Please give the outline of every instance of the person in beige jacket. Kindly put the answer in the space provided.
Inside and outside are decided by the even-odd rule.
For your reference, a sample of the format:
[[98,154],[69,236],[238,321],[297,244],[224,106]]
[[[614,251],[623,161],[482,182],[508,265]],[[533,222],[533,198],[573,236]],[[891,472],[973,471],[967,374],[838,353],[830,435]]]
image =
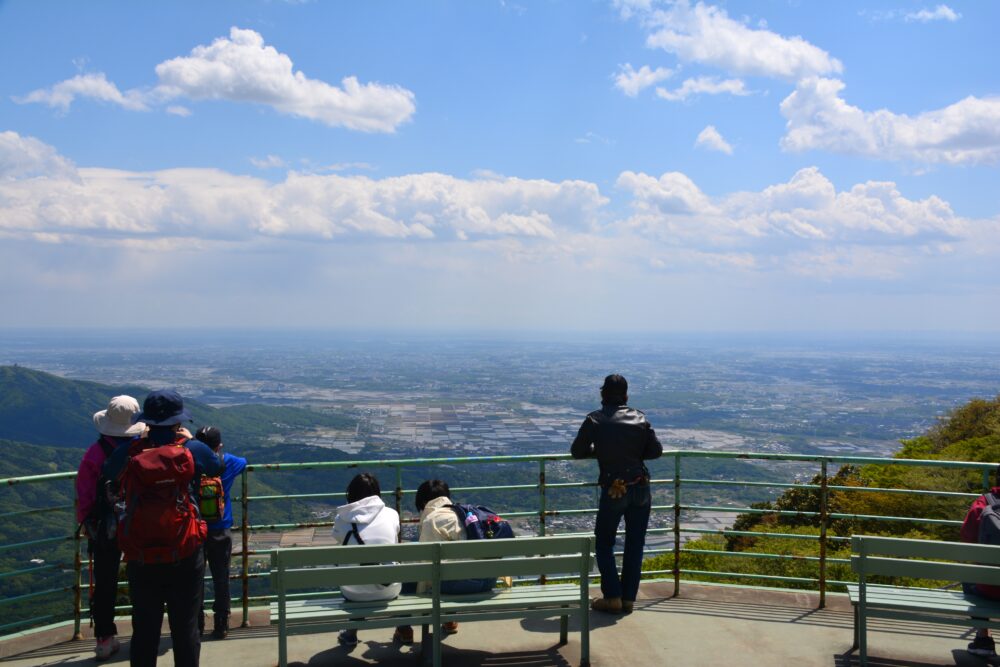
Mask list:
[[[426,480],[419,486],[416,495],[415,504],[420,514],[419,542],[429,542],[455,541],[467,539],[465,528],[453,506],[448,484],[442,480]],[[491,578],[442,581],[440,593],[452,595],[471,594],[491,591],[496,583],[496,577]],[[443,631],[449,635],[457,632],[458,622],[443,623]],[[426,592],[429,588],[429,582],[419,582],[417,592]]]

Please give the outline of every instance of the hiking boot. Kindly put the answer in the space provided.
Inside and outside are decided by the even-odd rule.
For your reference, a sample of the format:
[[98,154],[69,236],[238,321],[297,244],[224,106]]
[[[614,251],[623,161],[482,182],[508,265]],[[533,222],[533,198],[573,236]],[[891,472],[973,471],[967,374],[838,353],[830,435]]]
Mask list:
[[606,598],[596,598],[591,603],[591,609],[612,614],[620,614],[623,607],[621,597],[610,598],[604,597]]
[[630,600],[625,600],[623,599],[621,604],[623,609],[621,610],[623,614],[629,614],[633,612],[634,608],[634,601]]
[[973,642],[969,644],[967,649],[968,653],[982,657],[990,658],[996,656],[995,645],[994,639],[990,636],[976,636]]
[[106,660],[119,651],[120,644],[116,636],[112,635],[107,637],[98,638],[96,642],[95,653],[96,660],[101,661]]
[[458,633],[458,622],[450,621],[442,624],[442,635],[446,636]]
[[353,647],[358,644],[357,629],[347,629],[342,631],[338,635],[338,643],[342,646],[349,647]]
[[412,626],[400,626],[395,629],[393,636],[393,641],[403,645],[412,645],[414,641],[414,634]]
[[214,629],[211,635],[216,639],[225,639],[228,635],[229,627],[228,616],[225,617],[219,616],[214,619]]

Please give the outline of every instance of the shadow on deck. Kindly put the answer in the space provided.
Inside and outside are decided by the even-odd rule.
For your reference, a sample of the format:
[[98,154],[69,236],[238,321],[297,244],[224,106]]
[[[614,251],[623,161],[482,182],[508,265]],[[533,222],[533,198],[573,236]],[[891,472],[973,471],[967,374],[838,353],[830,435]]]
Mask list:
[[[858,662],[850,647],[852,640],[852,611],[845,597],[829,596],[827,609],[816,609],[816,594],[704,585],[683,584],[681,597],[673,598],[670,583],[644,583],[633,615],[617,617],[591,613],[592,665],[647,667],[665,664],[687,666],[730,664],[847,667]],[[579,664],[579,636],[572,624],[569,645],[558,647],[558,620],[463,623],[458,634],[445,639],[444,665],[451,667],[572,667]],[[911,623],[872,620],[869,637],[870,663],[873,667],[983,666],[989,663],[964,652],[971,635],[969,630]],[[391,630],[361,631],[359,645],[350,650],[337,646],[335,634],[296,636],[288,644],[294,665],[358,667],[371,664],[410,667],[417,664],[417,647],[401,647],[391,644]],[[249,628],[235,628],[226,641],[206,639],[202,646],[202,664],[268,667],[277,663],[277,639],[275,630],[268,626],[266,610],[254,611]],[[53,665],[94,665],[92,640],[58,642],[70,629],[59,627],[42,647],[31,649],[45,639],[40,633],[26,636],[20,643],[3,645],[2,667]],[[161,644],[160,665],[173,664],[167,632]],[[119,654],[105,664],[128,664],[128,640]],[[127,623],[118,624],[127,633]]]

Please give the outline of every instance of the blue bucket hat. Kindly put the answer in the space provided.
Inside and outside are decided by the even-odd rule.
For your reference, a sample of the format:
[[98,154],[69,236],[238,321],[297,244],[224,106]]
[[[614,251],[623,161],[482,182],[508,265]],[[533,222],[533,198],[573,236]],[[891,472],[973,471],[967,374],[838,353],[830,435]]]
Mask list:
[[142,411],[133,416],[133,422],[142,422],[152,426],[170,426],[184,422],[192,421],[190,414],[184,409],[183,400],[178,392],[171,390],[161,390],[150,393],[145,399]]

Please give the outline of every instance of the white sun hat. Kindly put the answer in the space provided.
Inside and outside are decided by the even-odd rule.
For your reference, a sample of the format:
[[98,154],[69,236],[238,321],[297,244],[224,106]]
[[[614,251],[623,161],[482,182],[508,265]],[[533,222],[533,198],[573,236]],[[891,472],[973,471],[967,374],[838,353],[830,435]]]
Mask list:
[[96,429],[103,435],[115,437],[129,437],[141,435],[145,428],[145,424],[140,423],[132,424],[132,417],[141,410],[137,401],[133,396],[121,395],[111,399],[106,410],[100,411],[94,414],[93,419]]

